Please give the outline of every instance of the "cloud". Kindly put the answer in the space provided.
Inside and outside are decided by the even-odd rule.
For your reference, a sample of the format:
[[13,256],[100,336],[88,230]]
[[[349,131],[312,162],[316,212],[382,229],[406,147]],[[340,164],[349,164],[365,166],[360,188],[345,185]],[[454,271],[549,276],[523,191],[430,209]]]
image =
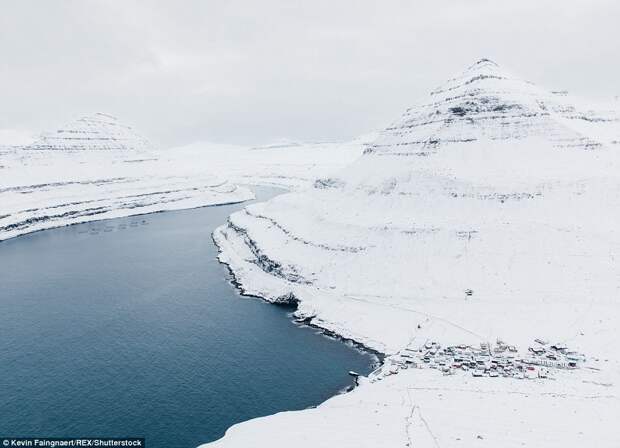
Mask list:
[[26,145],[33,142],[36,137],[28,131],[16,129],[0,129],[0,147],[7,146],[19,146]]

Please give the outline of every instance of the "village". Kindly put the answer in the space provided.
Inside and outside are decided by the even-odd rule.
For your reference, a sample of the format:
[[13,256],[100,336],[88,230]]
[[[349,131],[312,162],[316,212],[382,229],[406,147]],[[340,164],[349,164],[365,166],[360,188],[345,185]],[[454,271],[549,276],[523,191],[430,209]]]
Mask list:
[[418,348],[407,347],[395,355],[387,359],[383,367],[372,373],[368,378],[372,381],[379,380],[386,376],[396,374],[399,370],[410,368],[435,369],[446,375],[450,375],[460,372],[470,372],[473,377],[479,377],[527,379],[544,379],[551,378],[554,370],[561,369],[578,369],[586,359],[585,355],[569,349],[564,343],[557,343],[549,344],[547,340],[535,339],[533,345],[529,347],[526,354],[520,354],[516,347],[498,339],[495,344],[483,342],[477,347],[469,345],[443,346],[439,343],[434,341],[428,341]]

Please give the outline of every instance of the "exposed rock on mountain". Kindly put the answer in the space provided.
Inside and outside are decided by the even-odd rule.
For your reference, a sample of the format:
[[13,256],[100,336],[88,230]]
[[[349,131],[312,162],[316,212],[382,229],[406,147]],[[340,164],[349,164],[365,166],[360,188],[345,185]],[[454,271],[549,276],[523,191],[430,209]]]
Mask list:
[[470,143],[487,140],[494,141],[510,141],[536,137],[545,138],[554,148],[574,147],[584,149],[593,149],[610,142],[606,137],[607,133],[600,133],[602,128],[610,128],[616,137],[620,137],[620,117],[614,112],[596,112],[571,103],[566,92],[547,92],[528,82],[515,77],[504,71],[495,63],[487,59],[482,59],[454,78],[431,92],[429,102],[407,110],[402,118],[386,129],[378,140],[367,150],[378,155],[395,154],[413,156],[427,156],[440,149],[444,150],[456,143]]

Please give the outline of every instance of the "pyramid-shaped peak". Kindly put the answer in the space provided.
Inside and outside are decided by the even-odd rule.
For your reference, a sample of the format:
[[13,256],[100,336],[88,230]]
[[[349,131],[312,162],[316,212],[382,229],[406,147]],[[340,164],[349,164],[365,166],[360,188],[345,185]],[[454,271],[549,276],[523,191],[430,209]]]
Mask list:
[[481,67],[489,66],[498,68],[499,66],[497,63],[490,59],[486,58],[481,58],[468,68],[471,69]]
[[484,73],[490,75],[503,76],[507,75],[496,62],[486,58],[482,58],[477,61],[473,64],[468,67],[462,74],[462,76],[471,76],[477,74]]
[[121,123],[116,117],[105,113],[98,112],[77,119],[59,129],[42,135],[40,139],[25,149],[40,150],[142,150],[151,147],[145,138],[134,131],[131,127]]
[[503,69],[495,62],[487,58],[483,58],[468,67],[458,75],[450,79],[440,86],[431,92],[433,96],[448,92],[452,92],[456,90],[468,90],[481,88],[482,86],[499,81],[511,81],[512,85],[511,89],[527,89],[526,85],[532,85],[529,82],[518,78]]

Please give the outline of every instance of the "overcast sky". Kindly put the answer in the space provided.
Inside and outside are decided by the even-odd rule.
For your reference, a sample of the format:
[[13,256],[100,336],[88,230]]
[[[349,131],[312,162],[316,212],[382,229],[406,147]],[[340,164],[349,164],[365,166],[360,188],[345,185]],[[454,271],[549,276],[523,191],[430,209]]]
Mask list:
[[336,139],[352,137],[382,127],[426,95],[428,91],[482,57],[488,57],[521,76],[551,89],[568,89],[582,96],[614,98],[620,92],[620,2],[616,0],[459,0],[445,1],[231,0],[144,0],[2,0],[0,14],[0,137],[51,130],[80,115],[98,111],[114,114],[163,147],[203,140],[237,143],[260,143],[280,138],[303,139]]

